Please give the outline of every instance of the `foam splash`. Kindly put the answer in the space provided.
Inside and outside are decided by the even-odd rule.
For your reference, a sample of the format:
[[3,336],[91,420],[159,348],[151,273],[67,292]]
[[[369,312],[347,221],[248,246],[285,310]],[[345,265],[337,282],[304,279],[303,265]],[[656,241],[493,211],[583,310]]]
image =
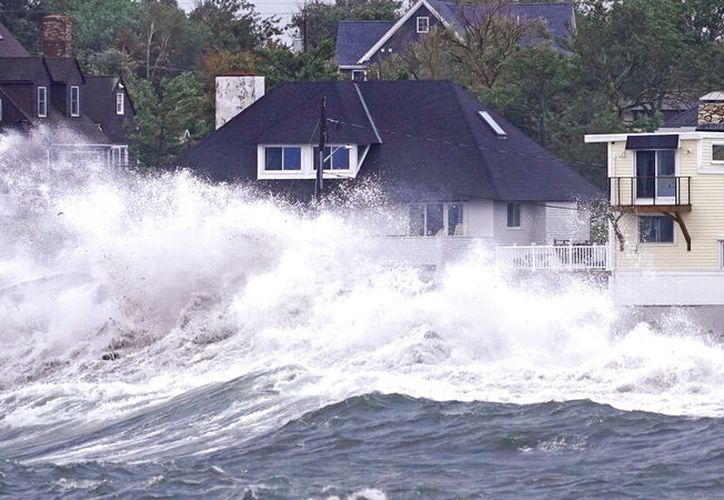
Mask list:
[[[605,291],[572,280],[552,291],[532,283],[512,285],[489,265],[483,249],[447,266],[431,281],[414,268],[383,264],[384,243],[369,237],[374,228],[348,211],[309,214],[239,186],[211,185],[184,173],[145,176],[88,164],[48,166],[34,155],[22,162],[13,152],[33,149],[33,142],[15,135],[0,138],[0,415],[0,427],[51,426],[81,422],[95,425],[160,406],[208,387],[243,379],[236,401],[208,418],[208,427],[184,427],[188,440],[204,440],[203,451],[223,444],[216,436],[242,427],[248,437],[319,406],[373,391],[444,400],[531,403],[552,400],[589,399],[621,408],[700,416],[724,414],[724,353],[720,343],[700,335],[694,328],[654,330],[645,323],[622,335],[612,334],[615,313]],[[137,458],[153,448],[159,428],[121,444],[95,442],[62,452],[67,459],[81,459],[114,449],[118,456]],[[169,442],[156,446],[158,451],[179,445]],[[376,206],[375,217],[385,216],[384,206]]]

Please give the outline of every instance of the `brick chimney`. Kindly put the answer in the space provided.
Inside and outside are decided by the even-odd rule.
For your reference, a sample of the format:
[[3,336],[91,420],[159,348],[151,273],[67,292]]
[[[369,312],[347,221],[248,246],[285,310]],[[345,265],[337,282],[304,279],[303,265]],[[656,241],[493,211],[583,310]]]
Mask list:
[[261,76],[245,75],[228,75],[224,76],[217,76],[215,81],[216,93],[215,129],[219,128],[264,95],[265,91],[265,77]]
[[697,129],[702,130],[720,130],[724,131],[724,92],[720,91],[716,92],[712,92],[703,96],[699,100],[697,122]]
[[43,18],[42,23],[42,41],[43,55],[48,58],[61,58],[73,56],[72,43],[72,37],[73,21],[70,17],[61,15],[48,15]]

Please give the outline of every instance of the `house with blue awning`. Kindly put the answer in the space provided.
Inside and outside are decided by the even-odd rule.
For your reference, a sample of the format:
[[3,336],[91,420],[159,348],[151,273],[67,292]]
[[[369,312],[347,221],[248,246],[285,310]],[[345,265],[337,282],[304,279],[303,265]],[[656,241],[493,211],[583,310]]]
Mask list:
[[724,304],[724,92],[712,92],[700,98],[697,106],[668,121],[654,133],[600,134],[586,136],[586,142],[606,144],[608,154],[609,201],[612,209],[610,238],[612,250],[613,283],[618,301],[629,304],[658,305],[693,305]]

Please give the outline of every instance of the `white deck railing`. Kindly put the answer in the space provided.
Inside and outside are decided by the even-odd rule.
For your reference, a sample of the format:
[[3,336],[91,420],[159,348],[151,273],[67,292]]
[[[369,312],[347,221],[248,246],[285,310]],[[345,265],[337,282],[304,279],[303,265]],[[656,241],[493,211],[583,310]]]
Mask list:
[[607,269],[607,247],[603,245],[577,245],[555,246],[533,246],[508,246],[495,248],[496,265],[501,268],[510,269],[533,270],[572,270]]

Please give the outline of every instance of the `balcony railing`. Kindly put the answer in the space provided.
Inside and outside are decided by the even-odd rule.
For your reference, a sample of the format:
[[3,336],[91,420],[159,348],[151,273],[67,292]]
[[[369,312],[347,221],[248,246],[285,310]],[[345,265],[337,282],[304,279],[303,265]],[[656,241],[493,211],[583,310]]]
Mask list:
[[636,177],[609,177],[609,199],[612,206],[625,207],[636,207],[641,206],[666,207],[691,207],[691,177],[687,176],[638,176]]
[[567,245],[565,246],[508,246],[495,248],[496,264],[499,268],[525,270],[589,270],[594,269],[603,270],[607,268],[607,245]]

